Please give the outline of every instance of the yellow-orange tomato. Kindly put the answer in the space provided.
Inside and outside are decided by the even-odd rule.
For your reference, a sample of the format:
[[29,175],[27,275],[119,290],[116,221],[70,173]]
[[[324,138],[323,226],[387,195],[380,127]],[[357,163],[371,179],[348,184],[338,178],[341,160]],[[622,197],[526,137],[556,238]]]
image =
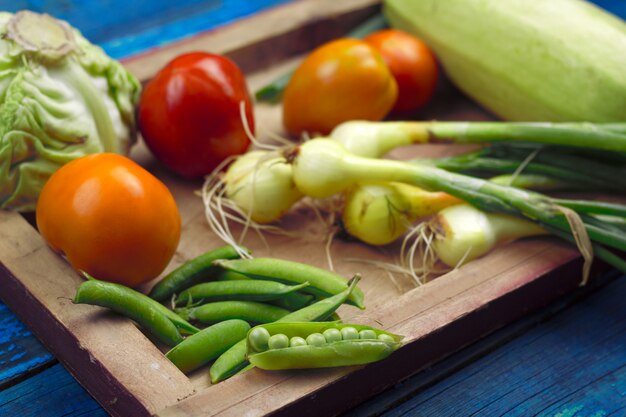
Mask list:
[[429,101],[435,91],[438,75],[438,68],[434,54],[423,41],[407,33],[393,29],[386,29],[371,34],[363,40],[372,45],[381,55],[389,67],[398,85],[398,97],[393,109],[396,112],[407,112],[419,109]]
[[36,211],[37,225],[42,236],[54,250],[64,254],[73,267],[98,279],[119,283],[134,287],[158,276],[168,264],[176,249],[180,238],[180,217],[174,198],[166,186],[146,170],[128,158],[116,154],[102,153],[79,158],[65,165],[52,175],[40,194]]
[[394,105],[397,95],[397,85],[391,73],[379,53],[370,45],[360,40],[352,39],[339,39],[323,45],[308,55],[294,73],[284,93],[283,100],[283,123],[289,133],[299,135],[305,132],[327,134],[337,125],[348,120],[382,120]]

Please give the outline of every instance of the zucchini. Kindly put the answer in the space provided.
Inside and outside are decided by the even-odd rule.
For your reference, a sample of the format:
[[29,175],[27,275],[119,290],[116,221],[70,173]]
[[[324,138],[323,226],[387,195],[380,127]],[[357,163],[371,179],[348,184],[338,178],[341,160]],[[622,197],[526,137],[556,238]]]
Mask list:
[[575,121],[608,122],[626,121],[626,22],[585,1],[579,0],[385,0],[384,13],[391,25],[420,37],[429,44],[438,56],[449,78],[465,93],[487,109],[504,119],[518,121]]

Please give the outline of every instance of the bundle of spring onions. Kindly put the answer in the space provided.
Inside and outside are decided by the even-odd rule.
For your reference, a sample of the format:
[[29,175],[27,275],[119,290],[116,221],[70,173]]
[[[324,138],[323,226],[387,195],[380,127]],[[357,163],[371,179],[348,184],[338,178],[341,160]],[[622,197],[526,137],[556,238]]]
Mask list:
[[[218,205],[213,197],[204,200],[208,210],[222,206],[222,199],[238,207],[241,223],[262,225],[276,220],[303,196],[318,199],[342,194],[345,201],[342,222],[348,231],[370,244],[386,244],[409,232],[430,233],[429,243],[439,259],[452,266],[480,256],[499,242],[530,235],[550,233],[576,244],[586,260],[584,274],[587,278],[592,258],[596,256],[626,273],[626,264],[616,252],[626,251],[626,206],[598,201],[562,199],[548,196],[530,189],[561,189],[591,191],[624,191],[625,185],[626,124],[466,122],[349,122],[336,128],[328,138],[317,138],[283,151],[264,151],[260,162],[249,164],[245,173],[251,180],[241,182],[253,185],[251,194],[244,196],[245,204],[232,203],[245,189],[229,186],[230,170],[220,176],[205,195],[220,196]],[[454,157],[404,162],[380,158],[397,146],[440,141],[456,143],[488,143],[483,149]],[[277,207],[273,216],[256,216],[256,209],[264,207],[268,202],[255,202],[254,187],[274,190],[269,204]],[[417,219],[436,213],[434,220],[410,231]],[[282,172],[282,180],[273,181],[271,171]],[[253,178],[264,178],[258,184]]]

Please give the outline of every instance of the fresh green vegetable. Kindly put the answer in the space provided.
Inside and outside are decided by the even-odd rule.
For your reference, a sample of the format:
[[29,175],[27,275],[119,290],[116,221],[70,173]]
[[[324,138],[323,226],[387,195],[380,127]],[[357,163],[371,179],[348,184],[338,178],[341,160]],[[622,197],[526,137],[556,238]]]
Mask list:
[[267,224],[277,220],[293,206],[302,196],[293,183],[291,169],[279,152],[273,152],[260,150],[246,153],[240,156],[223,172],[218,172],[207,177],[202,189],[202,196],[206,217],[212,231],[225,242],[236,246],[238,240],[233,237],[229,224],[230,220],[244,226],[239,242],[250,228],[259,231],[267,230],[276,231],[281,229]]
[[[293,311],[300,309],[310,304],[313,300],[313,296],[309,294],[303,294],[299,292],[293,292],[282,295],[279,299],[269,300],[268,303],[288,310]],[[245,275],[229,270],[222,270],[217,275],[217,279],[223,281],[229,281],[252,280]]]
[[93,279],[84,282],[80,285],[73,301],[76,304],[89,304],[109,308],[135,321],[157,339],[166,345],[175,346],[183,340],[170,314],[164,312],[162,308],[156,306],[157,302],[138,292],[122,285]]
[[[315,303],[284,316],[279,322],[296,322],[319,321],[325,320],[333,314],[348,298],[351,293],[356,287],[360,279],[360,275],[356,275],[349,283],[348,287],[340,293],[328,298],[323,299]],[[246,369],[250,369],[249,363],[246,359],[247,345],[247,340],[244,338],[219,357],[210,368],[210,374],[212,383],[216,383],[224,380]]]
[[153,305],[165,315],[169,318],[172,323],[176,326],[181,333],[186,334],[194,334],[200,331],[200,329],[194,326],[185,320],[176,313],[165,306],[158,302],[153,300]]
[[250,253],[247,249],[239,247],[235,247],[227,245],[205,253],[191,260],[186,262],[168,274],[154,286],[149,294],[151,298],[161,301],[169,299],[173,295],[212,275],[216,275],[219,271],[212,265],[213,261],[220,259],[234,259],[240,257],[240,253]]
[[166,353],[166,357],[176,365],[182,372],[187,373],[213,360],[226,351],[245,336],[250,328],[249,324],[241,320],[227,320],[206,328],[199,332],[187,338],[168,352]]
[[573,184],[568,182],[557,180],[548,176],[533,174],[504,174],[489,178],[490,181],[497,184],[542,192],[564,190],[577,190],[577,184]]
[[292,286],[285,285],[277,282],[261,280],[238,280],[234,281],[222,281],[202,283],[189,288],[180,293],[176,300],[176,305],[184,305],[190,303],[233,300],[242,301],[266,301],[273,300],[302,289],[308,286],[308,282]]
[[[548,187],[574,190],[601,191],[626,191],[626,170],[622,164],[605,161],[600,161],[585,154],[588,150],[575,150],[565,147],[505,144],[495,144],[479,150],[465,154],[428,160],[422,159],[414,160],[418,164],[431,164],[448,171],[465,173],[474,176],[487,177],[510,174],[517,174],[521,171],[526,175],[531,175],[527,180],[543,178],[544,183],[540,180],[519,188],[527,188]],[[551,184],[546,184],[545,180],[552,180]],[[500,183],[506,184],[503,177]]]
[[501,244],[524,237],[547,234],[546,231],[531,221],[503,214],[486,213],[470,205],[462,204],[446,208],[440,211],[434,219],[428,223],[428,228],[434,235],[432,246],[438,259],[442,260],[448,266],[455,267],[479,257],[485,254]]
[[[296,285],[308,282],[309,286],[302,288],[302,291],[319,296],[326,297],[340,293],[348,287],[348,283],[344,278],[333,272],[302,263],[273,258],[255,258],[221,261],[215,261],[214,265],[243,274],[255,279],[278,281],[287,284]],[[359,288],[355,288],[348,298],[348,302],[364,310],[364,294]]]
[[626,30],[625,22],[586,1],[576,0],[385,0],[383,13],[393,27],[409,32],[425,40],[438,56],[447,74],[458,87],[488,109],[507,120],[612,122],[626,120]]
[[258,150],[249,152],[239,157],[222,176],[225,196],[236,204],[240,211],[252,220],[261,224],[272,222],[281,216],[302,196],[293,183],[291,172],[291,168],[278,153]]
[[193,320],[205,323],[214,323],[230,319],[238,319],[258,323],[269,323],[277,320],[291,312],[276,306],[252,301],[218,301],[195,307],[176,309],[177,313],[188,320]]
[[[587,278],[594,252],[599,257],[617,268],[626,271],[626,264],[606,249],[610,248],[621,251],[626,251],[626,238],[623,233],[619,233],[610,223],[587,215],[580,210],[580,206],[570,204],[570,208],[547,196],[538,193],[492,183],[484,180],[448,172],[437,168],[398,161],[373,159],[360,157],[351,154],[340,144],[330,139],[313,139],[287,152],[286,158],[293,163],[294,182],[302,192],[310,197],[323,198],[344,191],[356,183],[366,181],[395,181],[444,192],[466,201],[482,210],[521,217],[537,223],[540,227],[576,243],[586,261],[583,277]],[[591,209],[595,202],[584,202],[586,209]],[[626,210],[625,206],[617,205],[616,210]]]
[[345,194],[345,204],[341,215],[342,225],[346,232],[364,242],[374,245],[385,245],[395,241],[407,231],[417,219],[433,214],[446,207],[460,203],[458,199],[442,192],[429,192],[414,186],[400,183],[388,183],[366,184],[359,183],[349,189]]
[[620,152],[626,153],[626,123],[548,123],[526,122],[478,122],[456,121],[449,122],[435,121],[410,121],[388,122],[350,121],[337,126],[328,137],[338,142],[355,155],[373,158],[381,157],[394,148],[408,145],[435,142],[452,142],[462,144],[493,142],[527,142]]
[[106,55],[100,48],[89,43],[81,34],[66,23],[48,16],[25,11],[14,14],[0,12],[0,48],[3,52],[0,57],[0,162],[0,208],[28,211],[34,209],[40,190],[52,173],[64,164],[85,155],[100,152],[113,152],[126,154],[136,139],[134,111],[140,92],[140,83],[117,62]]
[[[402,337],[367,326],[324,322],[280,322],[255,327],[248,332],[247,356],[252,365],[267,370],[318,368],[366,364],[384,359],[400,346]],[[285,341],[297,337],[295,345],[286,345]],[[341,333],[344,329],[350,337],[344,340]],[[358,339],[351,335],[357,332]],[[306,344],[302,344],[300,339],[305,339]]]

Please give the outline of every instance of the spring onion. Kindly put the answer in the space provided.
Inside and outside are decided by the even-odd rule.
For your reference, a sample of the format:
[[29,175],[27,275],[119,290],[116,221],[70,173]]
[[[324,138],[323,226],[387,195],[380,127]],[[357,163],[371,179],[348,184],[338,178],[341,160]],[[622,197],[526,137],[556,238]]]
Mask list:
[[[202,190],[202,196],[207,220],[212,230],[225,242],[235,247],[239,247],[229,226],[229,221],[241,224],[244,228],[240,240],[244,238],[247,228],[250,227],[258,231],[265,230],[280,232],[280,228],[268,224],[277,220],[292,207],[294,203],[302,197],[302,193],[295,187],[292,175],[292,168],[277,151],[255,150],[241,155],[222,173],[222,165],[216,169],[213,174],[207,177]],[[250,257],[242,249],[241,257]]]
[[[617,261],[615,256],[607,248],[626,252],[626,235],[618,233],[605,221],[587,215],[572,203],[568,207],[549,197],[538,193],[492,183],[488,181],[450,172],[430,166],[413,164],[399,161],[366,158],[353,155],[336,141],[320,138],[311,140],[286,152],[286,158],[293,165],[293,180],[303,194],[317,198],[324,198],[346,190],[360,182],[374,182],[378,181],[401,182],[435,191],[442,191],[461,199],[484,211],[510,215],[528,219],[545,229],[576,243],[586,259],[585,278],[594,252],[601,258],[626,272],[625,263]],[[626,211],[626,207],[617,204],[614,212]],[[595,202],[587,202],[584,206],[587,211],[591,210]]]
[[486,213],[468,204],[462,204],[442,209],[427,225],[428,229],[434,236],[432,243],[432,248],[438,258],[450,267],[455,267],[479,257],[494,249],[498,245],[524,237],[547,234],[546,231],[531,221],[503,214]]
[[531,175],[540,176],[560,182],[562,187],[572,190],[589,190],[626,191],[626,170],[623,164],[605,161],[601,162],[586,155],[587,150],[574,153],[573,148],[510,144],[495,144],[479,150],[465,154],[428,160],[420,159],[414,161],[419,164],[428,163],[448,171],[465,173],[474,176],[486,177],[505,174],[513,174],[521,172]]
[[385,245],[395,241],[409,230],[415,221],[423,217],[431,215],[450,205],[459,204],[460,200],[442,192],[429,192],[410,185],[399,183],[381,183],[379,184],[359,184],[349,189],[345,194],[345,203],[342,213],[342,225],[346,232],[364,242],[374,245]]
[[564,123],[496,122],[467,122],[413,121],[389,122],[350,121],[336,127],[330,135],[332,139],[341,143],[349,150],[357,155],[369,157],[380,157],[395,147],[420,143],[441,142],[463,143],[465,144],[491,142],[527,142],[604,150],[626,153],[626,123],[618,124]]

